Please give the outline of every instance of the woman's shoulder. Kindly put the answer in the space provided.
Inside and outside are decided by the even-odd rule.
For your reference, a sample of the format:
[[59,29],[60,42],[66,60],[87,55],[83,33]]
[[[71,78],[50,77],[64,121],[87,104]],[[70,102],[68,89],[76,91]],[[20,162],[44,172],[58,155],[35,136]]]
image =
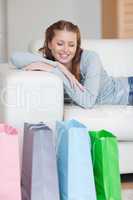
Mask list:
[[98,57],[99,57],[98,53],[95,51],[87,49],[83,49],[81,56],[81,61],[83,59],[84,60],[93,58]]
[[87,74],[89,71],[89,73],[93,71],[95,72],[96,71],[100,71],[102,67],[102,65],[100,57],[97,52],[91,50],[85,49],[84,49],[81,56],[80,65],[80,69],[83,74]]
[[93,51],[94,50],[84,49],[82,52],[80,62],[80,69],[84,71],[86,68],[87,67],[91,64],[90,63],[94,62],[95,60],[99,60],[99,54],[98,56],[97,52]]

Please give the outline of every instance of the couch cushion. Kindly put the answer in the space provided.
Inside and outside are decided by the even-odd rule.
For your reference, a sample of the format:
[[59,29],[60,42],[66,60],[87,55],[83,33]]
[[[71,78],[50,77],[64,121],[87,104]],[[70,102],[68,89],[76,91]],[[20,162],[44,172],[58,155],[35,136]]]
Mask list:
[[120,105],[122,106],[116,105],[100,105],[96,106],[92,109],[84,109],[78,106],[74,105],[65,105],[64,112],[64,119],[74,119],[78,120],[86,125],[89,129],[90,130],[96,130],[105,129],[112,132],[112,133],[118,137],[118,140],[123,141],[133,141],[133,124],[131,119],[133,119],[133,106],[126,106]]
[[[103,66],[108,73],[108,74],[116,77],[123,76],[133,76],[133,61],[132,57],[133,47],[133,39],[82,39],[82,48],[85,49],[93,50],[93,51],[97,52],[101,59]],[[31,41],[29,48],[30,52],[37,54],[39,53],[38,49],[43,46],[43,42],[44,43],[43,39],[41,39],[39,40]]]
[[133,39],[85,39],[87,40],[82,40],[82,47],[85,49],[93,50],[93,51],[97,52],[101,59],[103,66],[108,73],[109,74],[116,77],[123,76],[133,76],[133,54],[132,56],[133,48]]

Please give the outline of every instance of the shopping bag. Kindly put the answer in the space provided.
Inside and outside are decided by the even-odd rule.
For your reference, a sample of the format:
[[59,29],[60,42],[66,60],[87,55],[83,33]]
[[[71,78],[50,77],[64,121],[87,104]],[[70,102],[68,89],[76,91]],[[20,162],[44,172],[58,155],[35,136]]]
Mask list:
[[19,155],[19,149],[18,138],[18,134],[16,129],[6,124],[0,124],[0,200],[19,200],[21,199],[20,182],[20,174]]
[[96,195],[94,181],[93,169],[92,165],[91,154],[90,149],[91,149],[90,145],[90,141],[88,137],[88,130],[84,125],[79,122],[75,120],[69,120],[71,121],[67,121],[57,122],[56,126],[57,136],[57,143],[56,147],[57,155],[57,162],[59,179],[60,195],[60,199],[63,200],[96,200]]
[[120,179],[119,162],[118,149],[117,140],[115,136],[111,133],[105,130],[100,130],[102,131],[90,131],[89,134],[90,138],[91,136],[92,148],[92,156],[94,173],[96,188],[97,196],[97,200],[121,200],[121,188]]
[[42,123],[36,124],[31,124],[25,123],[24,128],[24,136],[23,149],[22,170],[22,177],[21,181],[22,187],[22,200],[59,200],[59,188],[57,172],[56,156],[55,147],[53,140],[53,133],[51,129],[49,127]]

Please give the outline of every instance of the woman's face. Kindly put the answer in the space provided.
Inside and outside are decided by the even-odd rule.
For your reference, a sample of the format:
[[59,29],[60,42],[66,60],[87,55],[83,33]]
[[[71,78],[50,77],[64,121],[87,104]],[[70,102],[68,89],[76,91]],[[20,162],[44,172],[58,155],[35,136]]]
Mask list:
[[74,57],[76,52],[77,46],[77,34],[73,32],[64,30],[63,31],[57,30],[55,31],[55,35],[51,42],[49,42],[48,46],[51,51],[54,58],[59,62],[63,64],[67,67],[71,67],[72,60]]

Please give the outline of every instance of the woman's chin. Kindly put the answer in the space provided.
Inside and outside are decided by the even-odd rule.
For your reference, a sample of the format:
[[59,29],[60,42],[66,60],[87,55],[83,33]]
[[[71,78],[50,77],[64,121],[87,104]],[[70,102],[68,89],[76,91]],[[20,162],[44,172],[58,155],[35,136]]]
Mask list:
[[70,61],[61,59],[57,61],[60,62],[60,63],[65,65],[70,63]]

